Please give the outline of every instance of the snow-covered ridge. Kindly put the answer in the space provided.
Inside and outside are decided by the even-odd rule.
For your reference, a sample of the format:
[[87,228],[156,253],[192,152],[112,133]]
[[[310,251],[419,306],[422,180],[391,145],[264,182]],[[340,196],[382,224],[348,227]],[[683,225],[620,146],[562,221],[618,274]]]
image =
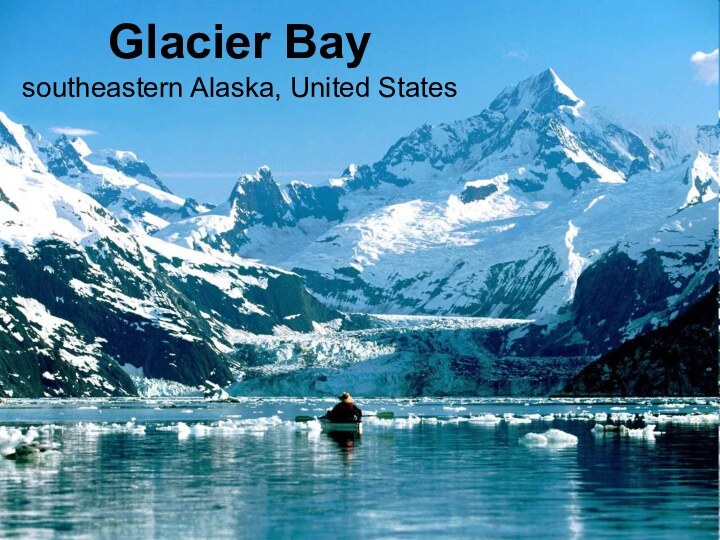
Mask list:
[[93,151],[85,141],[79,137],[69,138],[63,135],[53,142],[45,140],[41,134],[29,127],[16,124],[3,115],[0,119],[0,132],[6,133],[0,143],[0,156],[7,164],[36,172],[48,172],[64,183],[89,195],[112,212],[122,223],[138,232],[147,231],[151,232],[167,226],[170,222],[209,210],[209,208],[174,195],[152,171],[149,167],[132,152],[112,150]]
[[[48,145],[37,132],[3,117],[0,147],[0,396],[130,395],[138,390],[119,364],[141,368],[148,377],[169,379],[194,386],[230,384],[234,334],[272,334],[278,327],[293,332],[306,332],[336,316],[306,292],[298,275],[229,254],[205,254],[162,241],[147,234],[126,202],[139,202],[139,194],[148,195],[143,204],[164,202],[175,209],[185,201],[144,181],[127,175],[127,165],[142,163],[127,153],[109,153],[104,160],[115,159],[125,172],[113,166],[99,164],[83,140],[62,138]],[[107,207],[100,202],[112,196]],[[145,206],[144,223],[150,210]]]

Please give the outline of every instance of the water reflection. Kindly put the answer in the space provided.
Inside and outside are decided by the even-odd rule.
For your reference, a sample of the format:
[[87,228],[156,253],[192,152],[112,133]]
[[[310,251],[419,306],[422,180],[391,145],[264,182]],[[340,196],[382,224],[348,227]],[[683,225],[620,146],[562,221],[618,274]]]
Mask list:
[[[69,425],[53,433],[63,454],[26,465],[0,459],[0,537],[161,537],[302,538],[351,537],[634,538],[717,538],[718,436],[716,427],[667,426],[653,443],[610,434],[595,437],[588,422],[556,420],[550,424],[406,423],[367,423],[362,438],[357,433],[327,433],[284,423],[265,430],[236,432],[211,431],[204,435],[179,438],[177,431],[162,430],[167,423],[148,421],[146,434],[86,431]],[[578,445],[564,448],[524,447],[517,442],[525,433],[544,431],[551,427],[577,435]],[[189,419],[177,412],[174,421]],[[143,412],[132,412],[142,422]],[[271,404],[271,415],[279,405]]]
[[353,454],[357,445],[359,445],[361,441],[361,433],[332,431],[325,433],[337,446],[340,451],[340,454],[347,463],[353,459]]

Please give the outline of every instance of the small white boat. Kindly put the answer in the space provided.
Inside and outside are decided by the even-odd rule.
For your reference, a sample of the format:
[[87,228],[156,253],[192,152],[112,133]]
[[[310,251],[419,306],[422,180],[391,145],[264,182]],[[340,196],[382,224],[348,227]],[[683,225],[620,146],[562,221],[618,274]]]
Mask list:
[[358,433],[362,433],[362,422],[341,423],[337,422],[332,422],[324,417],[319,419],[321,426],[323,431],[330,432],[341,432]]

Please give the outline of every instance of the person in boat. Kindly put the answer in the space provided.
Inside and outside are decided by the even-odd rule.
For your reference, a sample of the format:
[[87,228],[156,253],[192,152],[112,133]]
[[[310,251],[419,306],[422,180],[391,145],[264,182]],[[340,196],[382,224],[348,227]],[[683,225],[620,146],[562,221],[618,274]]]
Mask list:
[[352,396],[347,392],[342,392],[344,393],[337,398],[341,401],[335,407],[326,414],[326,416],[331,422],[344,423],[348,423],[361,422],[362,412],[360,408],[355,405]]

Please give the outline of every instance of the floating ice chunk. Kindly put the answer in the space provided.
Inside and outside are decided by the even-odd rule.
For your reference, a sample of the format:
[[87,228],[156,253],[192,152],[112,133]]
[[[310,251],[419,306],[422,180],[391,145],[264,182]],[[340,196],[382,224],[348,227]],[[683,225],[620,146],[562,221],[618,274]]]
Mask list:
[[519,439],[519,443],[528,446],[548,446],[548,439],[543,434],[533,433],[528,433]]
[[175,425],[159,427],[158,430],[163,431],[176,431],[178,434],[178,438],[186,438],[192,436],[199,437],[211,435],[233,435],[246,433],[251,434],[262,434],[266,432],[271,428],[282,427],[295,430],[311,430],[315,429],[315,423],[319,429],[319,421],[300,423],[292,421],[284,421],[277,416],[267,417],[245,419],[239,419],[231,418],[227,420],[222,420],[208,424],[197,423],[191,426],[183,422],[179,422]]
[[[8,428],[4,426],[0,426],[0,456],[10,459],[28,459],[40,456],[40,454],[53,450],[59,446],[56,443],[48,442],[43,443],[38,441],[40,434],[36,428],[30,427],[23,433],[21,429],[15,428]],[[40,430],[46,435],[50,432],[41,428]]]
[[112,423],[113,424],[104,423],[80,422],[69,429],[81,432],[91,434],[127,433],[137,435],[144,435],[146,431],[146,425],[138,425],[133,421],[129,421],[124,424]]
[[190,429],[190,434],[194,436],[203,436],[207,435],[210,431],[210,427],[202,424],[194,424]]
[[544,433],[528,433],[519,439],[519,443],[528,446],[551,446],[556,447],[575,446],[578,442],[578,438],[574,435],[562,431],[557,429],[550,429]]
[[504,413],[502,419],[510,425],[527,424],[532,422],[532,420],[526,416],[520,417],[515,417],[513,413]]
[[38,432],[29,430],[26,434],[23,434],[21,430],[17,428],[8,428],[4,426],[0,426],[0,455],[5,456],[12,454],[20,444],[29,444],[34,440]]
[[[371,416],[369,417],[363,417],[363,423],[369,425],[374,425],[388,427],[394,427],[403,429],[406,428],[411,428],[421,424],[423,422],[427,422],[428,420],[411,413],[405,418],[384,419]],[[437,421],[433,423],[441,423]]]
[[302,431],[306,430],[312,433],[322,431],[322,425],[318,419],[306,422],[298,423],[298,430]]
[[422,418],[414,414],[409,414],[407,418],[397,418],[393,419],[394,426],[401,428],[411,428],[418,425],[422,422]]
[[718,424],[720,418],[718,413],[675,415],[669,415],[661,414],[655,415],[650,412],[643,414],[643,418],[647,423],[666,424],[670,423],[677,424],[704,425]]
[[190,427],[186,424],[182,422],[178,422],[177,426],[178,438],[186,438],[190,436],[191,432],[191,431]]
[[619,426],[619,435],[636,438],[650,439],[654,439],[656,434],[655,430],[656,426],[654,425],[648,425],[643,428],[631,429],[623,425]]
[[560,413],[556,414],[556,418],[568,420],[579,421],[589,421],[594,419],[594,415],[592,413],[584,412],[575,414],[573,413]]
[[[439,424],[457,424],[466,422],[470,422],[468,417],[462,417],[458,416],[456,417],[451,417],[446,419],[440,420]],[[425,422],[425,419],[423,419],[423,422]]]
[[509,418],[505,418],[505,421],[510,425],[529,424],[533,421],[529,418],[523,417],[507,417]]
[[579,442],[577,436],[567,433],[557,429],[551,429],[546,431],[544,435],[548,440],[548,444],[559,445],[575,445]]
[[502,418],[497,416],[493,414],[485,414],[477,416],[472,416],[467,420],[471,423],[484,424],[496,424],[501,422]]

